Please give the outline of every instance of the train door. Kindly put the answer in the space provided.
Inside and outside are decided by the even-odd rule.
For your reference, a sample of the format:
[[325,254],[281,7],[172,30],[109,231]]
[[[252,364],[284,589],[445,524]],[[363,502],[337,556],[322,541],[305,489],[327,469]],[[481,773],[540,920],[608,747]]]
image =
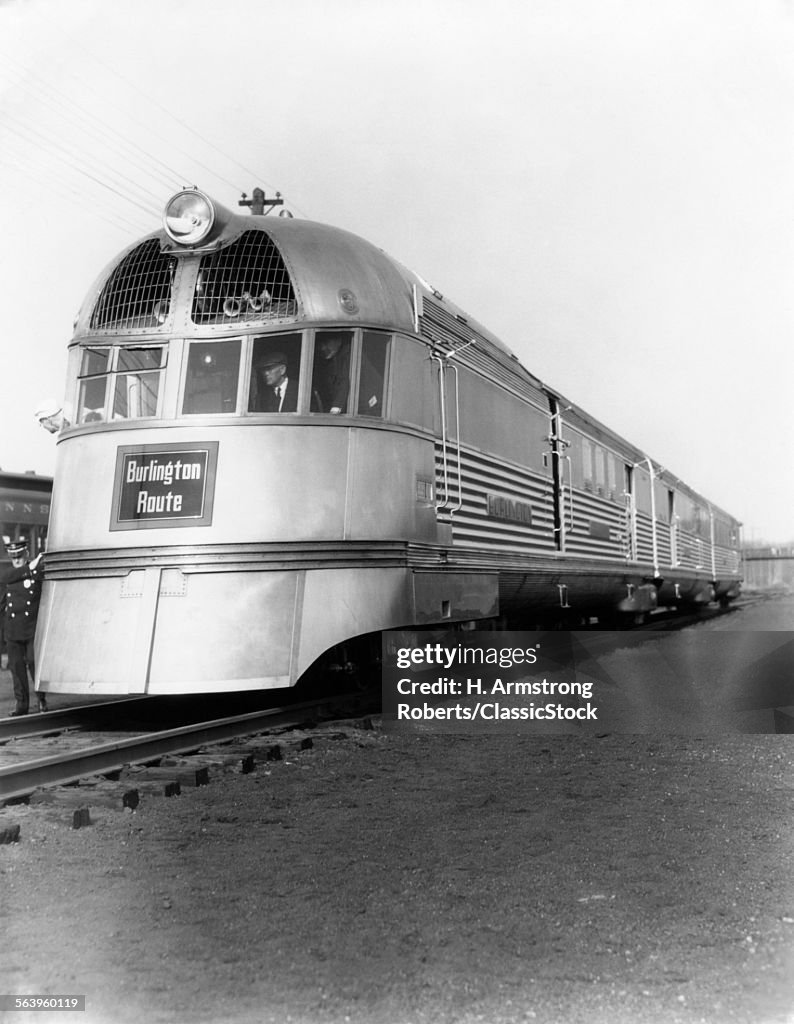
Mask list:
[[676,511],[675,504],[675,492],[672,490],[668,490],[668,517],[670,536],[670,564],[672,568],[679,564],[678,549],[678,524],[679,518]]
[[[565,453],[571,442],[563,436],[563,418],[558,404],[554,396],[549,396],[550,410],[550,432],[547,439],[551,449],[549,454],[552,472],[553,514],[555,548],[562,553],[566,548],[566,527],[567,517],[572,517],[572,470],[570,456]],[[568,491],[568,497],[566,500],[566,486]]]
[[634,484],[634,467],[624,463],[624,499],[625,503],[624,512],[623,541],[625,556],[630,562],[636,560],[637,554],[636,507]]

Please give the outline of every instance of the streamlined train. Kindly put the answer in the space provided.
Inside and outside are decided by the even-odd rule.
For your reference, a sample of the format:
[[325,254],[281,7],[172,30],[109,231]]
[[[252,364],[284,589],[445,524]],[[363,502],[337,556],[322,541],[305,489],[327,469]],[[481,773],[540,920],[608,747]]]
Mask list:
[[606,624],[671,604],[730,601],[740,589],[739,523],[529,371],[503,343],[435,289],[370,243],[346,231],[296,218],[230,211],[191,187],[168,199],[161,229],[130,245],[99,276],[78,315],[68,355],[67,401],[72,410],[58,435],[55,482],[37,639],[37,690],[53,693],[167,694],[292,687],[314,663],[356,639],[392,628],[502,626],[526,628],[551,617],[574,626],[588,616]]

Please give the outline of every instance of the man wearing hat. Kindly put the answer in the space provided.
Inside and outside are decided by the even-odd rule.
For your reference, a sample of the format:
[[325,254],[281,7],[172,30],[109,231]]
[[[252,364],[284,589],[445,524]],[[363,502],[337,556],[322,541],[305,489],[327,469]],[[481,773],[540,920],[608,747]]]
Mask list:
[[34,414],[40,425],[50,433],[57,433],[65,427],[70,425],[64,414],[64,411],[60,403],[53,399],[48,399],[41,403]]
[[293,412],[297,411],[298,381],[287,375],[288,359],[283,353],[276,351],[265,356],[257,365],[259,376],[258,384],[257,411],[264,412]]
[[[29,708],[29,688],[28,673],[34,679],[34,639],[42,582],[39,566],[40,556],[31,562],[27,542],[23,539],[6,542],[6,548],[11,559],[11,568],[6,570],[0,578],[0,611],[2,615],[8,654],[8,666],[12,674],[16,704],[12,716],[27,715]],[[46,698],[42,694],[39,698],[39,711],[47,711]]]

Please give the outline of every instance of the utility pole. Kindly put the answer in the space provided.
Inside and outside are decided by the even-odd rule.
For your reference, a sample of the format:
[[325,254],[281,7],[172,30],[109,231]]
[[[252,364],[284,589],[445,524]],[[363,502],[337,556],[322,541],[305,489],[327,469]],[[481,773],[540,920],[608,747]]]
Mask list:
[[242,193],[242,198],[238,203],[239,206],[246,206],[250,208],[251,214],[261,216],[265,215],[265,206],[269,211],[272,207],[283,205],[283,200],[280,192],[276,192],[275,198],[267,199],[263,190],[257,187],[253,191],[251,199],[248,199],[246,193]]

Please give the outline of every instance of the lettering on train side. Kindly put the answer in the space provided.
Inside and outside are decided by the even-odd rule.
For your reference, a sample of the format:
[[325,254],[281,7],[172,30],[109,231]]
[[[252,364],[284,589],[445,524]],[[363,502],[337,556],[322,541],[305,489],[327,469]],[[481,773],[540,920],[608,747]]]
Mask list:
[[217,442],[187,444],[123,446],[118,449],[117,456],[111,529],[134,529],[176,526],[211,525],[218,447]]
[[143,462],[139,463],[133,458],[129,458],[126,464],[126,483],[133,483],[161,481],[169,487],[173,480],[197,480],[202,478],[203,471],[206,467],[206,461],[182,462],[179,458],[175,461],[161,462],[156,458],[147,464]]
[[486,496],[486,504],[487,514],[491,517],[532,526],[532,508],[529,504],[489,492]]

